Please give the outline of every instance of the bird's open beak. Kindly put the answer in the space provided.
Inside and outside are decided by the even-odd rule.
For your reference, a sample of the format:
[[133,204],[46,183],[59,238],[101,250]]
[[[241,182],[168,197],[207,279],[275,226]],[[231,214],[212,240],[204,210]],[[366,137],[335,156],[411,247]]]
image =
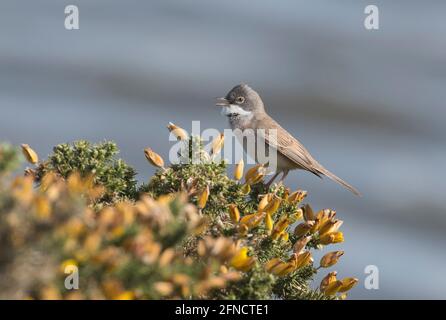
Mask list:
[[229,105],[229,101],[225,98],[221,97],[222,98],[216,98],[216,106],[223,107],[224,107]]

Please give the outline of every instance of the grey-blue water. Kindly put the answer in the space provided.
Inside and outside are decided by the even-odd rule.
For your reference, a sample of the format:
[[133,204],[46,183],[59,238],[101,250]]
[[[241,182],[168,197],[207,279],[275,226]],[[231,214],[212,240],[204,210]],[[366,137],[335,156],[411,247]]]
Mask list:
[[[82,138],[94,141],[113,139],[120,145],[122,157],[138,170],[141,181],[148,179],[153,172],[141,150],[148,145],[167,158],[169,146],[166,124],[170,120],[189,130],[192,120],[200,120],[203,126],[222,129],[228,126],[213,104],[213,98],[224,94],[237,83],[244,81],[260,92],[271,115],[303,142],[322,164],[360,189],[364,196],[360,199],[333,183],[302,172],[291,172],[288,183],[293,189],[300,187],[309,191],[309,200],[316,209],[332,207],[345,222],[343,229],[347,241],[339,246],[347,252],[336,267],[340,277],[357,276],[361,282],[351,293],[351,298],[446,298],[445,255],[446,204],[444,199],[446,116],[446,1],[372,1],[380,8],[380,31],[367,31],[363,26],[364,8],[370,1],[261,1],[233,0],[221,2],[188,0],[176,1],[69,1],[80,8],[80,31],[64,30],[64,3],[56,0],[25,1],[19,0],[3,0],[0,4],[0,139],[16,143],[28,143],[43,156],[49,153],[53,145]],[[379,269],[379,290],[364,289],[364,267],[375,264]]]

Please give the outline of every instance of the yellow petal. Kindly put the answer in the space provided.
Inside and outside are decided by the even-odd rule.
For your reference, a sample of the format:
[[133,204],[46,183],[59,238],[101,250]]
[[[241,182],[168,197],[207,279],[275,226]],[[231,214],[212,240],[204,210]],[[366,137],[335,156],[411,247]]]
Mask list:
[[224,134],[222,133],[214,139],[212,143],[212,154],[218,154],[221,150],[223,146],[224,142]]
[[308,265],[313,261],[312,257],[311,252],[307,251],[304,252],[297,255],[296,262],[295,266],[296,270],[304,267]]
[[311,236],[310,236],[299,239],[294,245],[293,248],[294,253],[299,254],[304,249],[307,244],[311,239]]
[[273,227],[274,223],[272,218],[270,214],[266,214],[265,217],[265,225],[267,230],[270,231],[274,228]]
[[144,153],[147,160],[153,165],[157,167],[162,168],[164,167],[164,161],[160,155],[156,153],[150,148],[146,148],[145,150],[144,148]]
[[278,258],[274,258],[265,263],[265,270],[269,272],[275,267],[282,263],[284,263]]
[[240,213],[236,205],[234,204],[230,204],[229,207],[229,214],[231,221],[237,223],[240,219]]
[[135,298],[135,294],[131,291],[125,291],[121,293],[114,297],[114,300],[134,300]]
[[327,286],[336,281],[337,272],[335,271],[328,273],[322,280],[320,284],[320,291],[323,292],[324,292],[327,287]]
[[333,233],[328,233],[321,236],[320,239],[320,243],[324,245],[332,244],[336,243],[340,243],[344,241],[343,234],[342,232],[331,232]]
[[298,237],[300,237],[308,233],[312,227],[314,222],[305,222],[303,223],[302,223],[297,226],[296,227],[294,231],[294,235]]
[[335,295],[339,290],[342,286],[342,282],[338,280],[335,281],[331,283],[325,288],[324,293],[324,294],[329,295]]
[[258,205],[258,212],[264,211],[264,210],[268,204],[268,202],[272,199],[272,195],[270,194],[265,194],[261,199],[261,200]]
[[209,186],[206,186],[206,187],[202,192],[199,197],[198,202],[198,207],[201,209],[203,209],[206,205],[210,193]]
[[248,256],[248,248],[246,247],[242,247],[235,255],[231,260],[230,265],[236,269],[242,271],[246,271],[250,270],[253,266],[255,262],[255,261],[254,257],[252,257]]
[[243,158],[242,158],[235,167],[234,172],[234,179],[238,181],[239,180],[243,177],[244,167],[244,162]]
[[306,222],[307,221],[311,221],[315,220],[315,216],[313,210],[309,204],[306,204],[303,208],[303,216]]
[[319,235],[321,236],[325,234],[334,232],[338,231],[342,224],[343,224],[343,220],[331,219],[327,221],[319,228]]
[[358,282],[358,279],[356,278],[344,278],[342,281],[341,279],[342,285],[339,289],[338,292],[346,292],[353,288]]
[[39,159],[37,153],[27,144],[23,144],[21,145],[22,149],[22,152],[28,162],[35,164],[37,163]]
[[297,190],[288,196],[287,201],[294,204],[298,204],[303,201],[303,199],[307,196],[307,192],[303,190]]
[[180,127],[176,125],[171,122],[170,121],[167,127],[170,132],[179,140],[188,140],[188,134],[185,130]]
[[245,175],[245,183],[248,184],[255,184],[259,182],[263,179],[266,174],[266,170],[263,164],[258,164],[247,171]]
[[320,266],[324,268],[327,268],[332,266],[337,263],[339,259],[344,253],[344,251],[333,251],[335,252],[330,252],[326,254],[321,258],[320,262]]
[[268,214],[272,215],[275,213],[276,213],[280,206],[282,199],[276,196],[274,196],[274,197],[267,205],[263,211],[264,211]]

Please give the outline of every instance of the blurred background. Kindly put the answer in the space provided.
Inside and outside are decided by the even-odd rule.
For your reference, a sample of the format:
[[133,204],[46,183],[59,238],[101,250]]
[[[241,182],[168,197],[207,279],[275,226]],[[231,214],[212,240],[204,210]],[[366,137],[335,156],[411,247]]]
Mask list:
[[[140,182],[146,181],[154,172],[145,159],[142,150],[148,145],[167,158],[170,145],[165,125],[171,121],[190,131],[192,120],[200,120],[203,127],[223,129],[229,126],[214,105],[214,97],[223,96],[237,83],[246,82],[260,93],[270,114],[304,143],[316,158],[329,169],[358,188],[363,194],[362,198],[356,197],[329,180],[322,181],[307,173],[292,172],[286,182],[292,189],[301,188],[310,191],[308,200],[317,209],[334,208],[344,223],[345,243],[340,246],[346,253],[336,268],[340,277],[355,276],[361,280],[349,297],[361,299],[446,298],[445,255],[446,204],[444,200],[446,118],[446,1],[362,1],[232,0],[221,2],[200,0],[126,1],[49,1],[3,0],[0,4],[0,140],[16,144],[28,143],[43,157],[50,153],[53,145],[79,139],[116,141],[121,150],[121,157],[137,169]],[[70,4],[78,5],[80,13],[80,30],[68,31],[64,28],[64,7]],[[364,29],[364,8],[371,3],[380,9],[380,29],[372,31]],[[379,270],[379,290],[367,290],[364,286],[366,265],[376,265]]]

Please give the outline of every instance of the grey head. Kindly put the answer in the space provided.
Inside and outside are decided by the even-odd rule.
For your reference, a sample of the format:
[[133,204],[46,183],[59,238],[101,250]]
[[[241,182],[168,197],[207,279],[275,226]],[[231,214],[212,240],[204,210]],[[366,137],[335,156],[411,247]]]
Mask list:
[[258,93],[247,85],[245,84],[240,84],[231,89],[228,93],[224,98],[218,98],[216,105],[222,107],[222,114],[223,114],[229,117],[251,117],[257,113],[261,113],[265,112],[263,103]]

